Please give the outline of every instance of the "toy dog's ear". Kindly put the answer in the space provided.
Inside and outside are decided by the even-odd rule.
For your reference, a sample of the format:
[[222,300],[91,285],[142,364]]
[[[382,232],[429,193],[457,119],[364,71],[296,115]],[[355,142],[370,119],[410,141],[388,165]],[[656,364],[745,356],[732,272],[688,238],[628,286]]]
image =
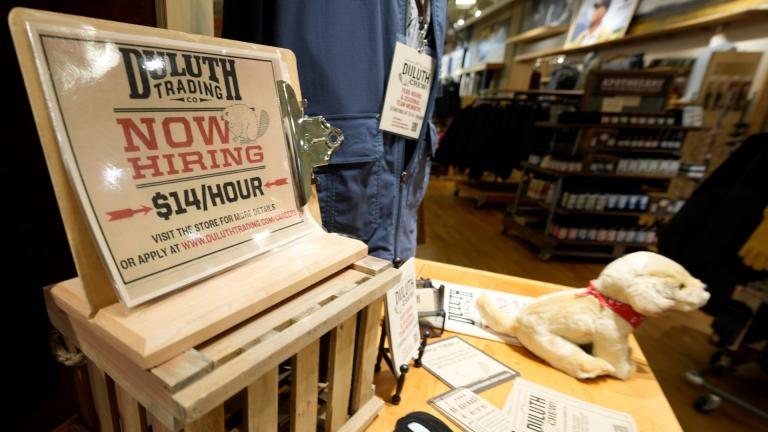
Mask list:
[[675,301],[669,297],[673,295],[668,287],[667,278],[654,276],[636,276],[625,290],[628,302],[637,312],[647,316],[656,316],[675,306]]

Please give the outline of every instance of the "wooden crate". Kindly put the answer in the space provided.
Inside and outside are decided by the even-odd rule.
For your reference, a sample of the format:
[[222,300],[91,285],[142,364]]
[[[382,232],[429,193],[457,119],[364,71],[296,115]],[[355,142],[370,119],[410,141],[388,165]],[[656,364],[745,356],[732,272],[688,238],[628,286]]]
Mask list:
[[[88,315],[59,307],[65,302],[87,301],[79,284],[69,281],[46,288],[46,304],[50,318],[55,327],[78,346],[87,357],[91,390],[102,431],[135,431],[150,430],[221,431],[275,431],[288,428],[292,431],[315,431],[320,424],[325,431],[362,431],[381,410],[383,403],[373,392],[373,371],[377,350],[377,339],[383,295],[400,279],[400,273],[386,261],[367,257],[269,309],[203,342],[152,368],[144,368],[111,342]],[[327,341],[328,356],[320,356],[321,339]]]

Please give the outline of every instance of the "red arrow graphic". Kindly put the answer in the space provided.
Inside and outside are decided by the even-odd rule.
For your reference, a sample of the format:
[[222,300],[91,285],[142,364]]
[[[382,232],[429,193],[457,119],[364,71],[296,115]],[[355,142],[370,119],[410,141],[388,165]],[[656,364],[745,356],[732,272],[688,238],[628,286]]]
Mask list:
[[265,185],[265,187],[270,188],[273,186],[278,186],[287,185],[288,183],[288,179],[286,178],[281,178],[274,181],[268,181]]
[[142,205],[142,207],[138,209],[129,209],[131,208],[117,210],[106,213],[111,217],[108,221],[113,221],[127,218],[132,217],[136,214],[140,213],[144,213],[144,215],[148,214],[149,210],[150,212],[152,208]]

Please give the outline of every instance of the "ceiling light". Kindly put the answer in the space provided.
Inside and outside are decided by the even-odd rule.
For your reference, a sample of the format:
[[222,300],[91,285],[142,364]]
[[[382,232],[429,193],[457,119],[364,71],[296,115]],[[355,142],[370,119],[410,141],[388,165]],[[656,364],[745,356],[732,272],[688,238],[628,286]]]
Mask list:
[[483,12],[479,9],[475,11],[474,14],[475,17],[480,17],[482,13]]
[[463,26],[465,22],[464,19],[460,19],[457,21],[457,25],[459,26]]

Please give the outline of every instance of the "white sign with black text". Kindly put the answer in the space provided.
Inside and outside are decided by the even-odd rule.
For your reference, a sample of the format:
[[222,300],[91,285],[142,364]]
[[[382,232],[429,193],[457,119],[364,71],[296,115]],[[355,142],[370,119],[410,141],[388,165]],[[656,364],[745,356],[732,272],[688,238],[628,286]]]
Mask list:
[[495,332],[485,325],[476,307],[476,300],[483,294],[489,296],[499,309],[508,316],[514,316],[524,307],[531,303],[535,298],[526,296],[462,285],[433,279],[433,284],[437,286],[445,285],[445,293],[442,306],[446,312],[445,330],[491,340],[520,345],[516,337]]
[[564,394],[523,379],[516,380],[505,404],[503,411],[514,420],[514,429],[520,431],[543,432],[636,432],[637,428],[631,415],[599,406]]
[[432,57],[404,44],[398,42],[396,45],[382,112],[380,126],[381,130],[404,136],[411,139],[419,139],[427,107],[435,68],[435,61]]
[[432,343],[426,347],[422,360],[422,366],[451,388],[464,387],[475,392],[479,392],[520,376],[518,372],[512,369],[468,343],[459,337],[455,336]]
[[431,399],[429,402],[466,432],[514,432],[512,419],[503,412],[471,391],[464,388],[458,388]]
[[400,267],[402,273],[401,282],[387,292],[385,299],[386,307],[386,317],[387,333],[389,340],[390,349],[395,367],[394,373],[399,376],[399,366],[410,362],[417,352],[420,344],[420,335],[418,321],[418,314],[416,302],[416,286],[415,261],[412,257]]

